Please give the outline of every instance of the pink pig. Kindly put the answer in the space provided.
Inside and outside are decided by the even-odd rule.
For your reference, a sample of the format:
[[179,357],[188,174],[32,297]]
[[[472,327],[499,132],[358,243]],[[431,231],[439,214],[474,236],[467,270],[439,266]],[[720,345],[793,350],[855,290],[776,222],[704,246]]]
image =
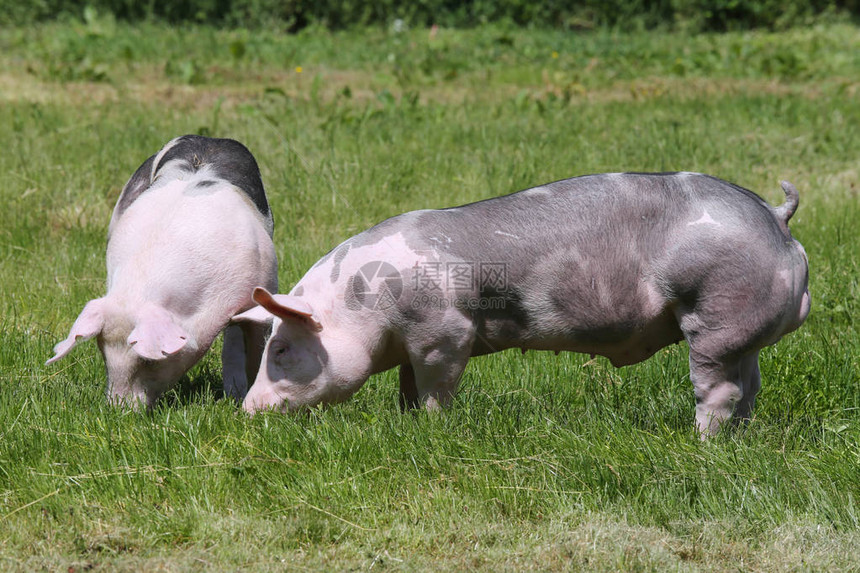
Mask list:
[[272,238],[273,222],[255,158],[243,145],[233,140],[186,135],[172,140],[140,166],[123,189],[110,221],[107,250],[107,294],[86,304],[71,329],[68,338],[56,345],[50,364],[65,357],[78,342],[95,337],[107,368],[107,395],[113,403],[142,403],[150,406],[205,354],[220,331],[225,331],[222,359],[225,393],[241,400],[258,369],[268,328],[265,324],[229,324],[233,316],[251,307],[250,294],[259,283],[277,287],[277,262]]

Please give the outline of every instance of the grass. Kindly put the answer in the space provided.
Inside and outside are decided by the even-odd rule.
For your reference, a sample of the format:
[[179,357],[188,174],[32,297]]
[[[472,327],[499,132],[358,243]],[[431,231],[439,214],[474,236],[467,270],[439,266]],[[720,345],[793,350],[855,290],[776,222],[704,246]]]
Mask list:
[[[540,32],[492,28],[469,31],[352,32],[332,35],[318,29],[290,37],[201,28],[131,27],[103,20],[0,31],[0,290],[0,568],[7,570],[537,569],[723,571],[856,570],[860,528],[860,386],[858,378],[858,187],[860,36],[856,27],[834,25],[774,34],[685,35]],[[781,201],[780,178],[794,182],[802,196],[791,229],[810,255],[813,311],[803,328],[762,353],[763,386],[752,423],[703,444],[695,436],[686,346],[667,348],[646,363],[619,370],[585,356],[508,352],[472,360],[453,408],[440,415],[398,413],[395,372],[374,376],[349,403],[299,416],[244,416],[220,396],[219,359],[212,352],[150,414],[114,409],[105,404],[103,365],[94,344],[85,345],[55,367],[42,366],[86,301],[104,293],[104,241],[109,215],[121,187],[137,166],[171,137],[190,132],[237,138],[255,152],[275,214],[281,284],[288,289],[329,247],[387,217],[410,209],[449,206],[579,174],[623,170],[693,170],[711,173],[755,190],[774,204]]]

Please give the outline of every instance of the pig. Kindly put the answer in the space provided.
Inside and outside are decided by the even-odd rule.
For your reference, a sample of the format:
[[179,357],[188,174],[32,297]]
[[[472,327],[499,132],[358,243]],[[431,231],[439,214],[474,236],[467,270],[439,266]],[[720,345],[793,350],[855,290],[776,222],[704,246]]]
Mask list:
[[106,366],[108,399],[113,403],[150,406],[204,356],[221,330],[225,332],[222,355],[224,392],[240,401],[257,372],[269,327],[261,323],[231,323],[233,316],[254,306],[249,298],[255,286],[268,285],[277,290],[277,262],[273,240],[273,221],[257,163],[248,149],[238,141],[187,135],[173,139],[138,168],[121,191],[109,224],[107,246],[107,295],[87,302],[66,339],[56,345],[48,365],[65,357],[77,343],[95,337]]
[[751,191],[709,175],[681,172],[595,174],[563,180],[504,196],[448,209],[412,211],[389,219],[343,242],[314,265],[286,296],[257,287],[252,296],[258,306],[237,316],[235,320],[261,323],[274,318],[260,371],[242,406],[250,412],[271,408],[284,411],[347,399],[371,375],[399,365],[401,405],[435,408],[449,404],[469,358],[510,348],[577,352],[604,356],[616,367],[642,362],[663,347],[684,340],[688,343],[690,375],[696,398],[696,425],[702,437],[714,434],[727,419],[748,419],[760,386],[759,351],[799,327],[809,313],[808,264],[804,249],[789,233],[788,222],[800,202],[795,186],[782,182],[786,202],[775,209]]

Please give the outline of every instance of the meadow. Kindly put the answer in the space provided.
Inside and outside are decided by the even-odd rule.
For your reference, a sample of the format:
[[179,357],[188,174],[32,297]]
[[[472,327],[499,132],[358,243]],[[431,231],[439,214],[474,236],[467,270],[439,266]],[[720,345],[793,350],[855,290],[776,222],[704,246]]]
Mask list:
[[[827,571],[860,569],[860,336],[857,331],[860,242],[860,29],[837,22],[787,31],[707,35],[523,30],[499,25],[472,30],[374,29],[333,33],[313,27],[295,35],[144,24],[133,26],[90,14],[84,20],[0,29],[0,474],[0,569],[5,571],[366,570]],[[399,412],[396,370],[375,376],[347,403],[294,416],[266,413],[249,418],[221,396],[219,345],[151,413],[109,407],[105,401],[103,364],[95,344],[84,344],[58,365],[43,366],[87,300],[105,294],[104,248],[109,217],[122,186],[138,165],[170,139],[185,132],[235,138],[246,144],[258,159],[273,211],[282,291],[287,291],[331,246],[401,211],[461,204],[576,175],[608,171],[701,171],[754,190],[774,205],[782,202],[781,178],[795,183],[802,199],[790,228],[809,253],[812,312],[804,326],[761,354],[763,385],[752,421],[703,443],[696,437],[685,344],[665,349],[645,363],[621,369],[582,355],[511,351],[471,360],[452,408],[439,414]]]

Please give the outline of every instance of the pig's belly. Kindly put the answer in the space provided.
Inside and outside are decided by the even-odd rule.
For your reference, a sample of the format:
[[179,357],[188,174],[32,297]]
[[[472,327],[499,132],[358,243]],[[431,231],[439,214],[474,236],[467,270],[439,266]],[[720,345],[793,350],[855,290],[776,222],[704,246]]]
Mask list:
[[476,356],[495,352],[509,348],[519,348],[526,350],[568,351],[605,356],[616,367],[634,364],[645,360],[662,348],[683,339],[683,334],[671,309],[667,307],[662,313],[645,322],[632,327],[625,323],[607,324],[591,329],[573,327],[565,334],[553,334],[522,331],[513,336],[510,328],[488,328],[483,336],[477,335],[472,355]]

